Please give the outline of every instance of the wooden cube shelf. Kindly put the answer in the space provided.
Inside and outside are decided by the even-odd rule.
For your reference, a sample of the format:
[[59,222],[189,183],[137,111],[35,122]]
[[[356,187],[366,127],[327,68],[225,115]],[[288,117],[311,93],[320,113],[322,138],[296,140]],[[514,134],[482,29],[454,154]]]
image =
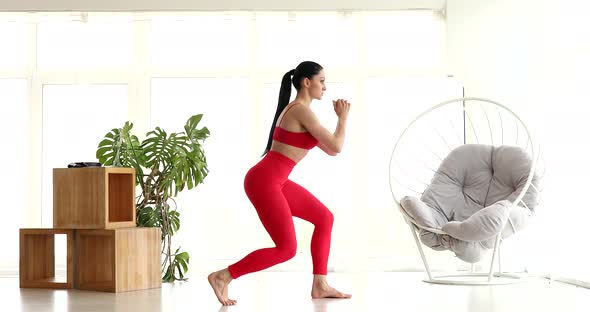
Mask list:
[[161,287],[161,271],[160,267],[161,245],[161,230],[157,227],[152,228],[136,227],[132,228],[106,229],[100,230],[76,230],[76,276],[75,280],[77,289],[92,290],[112,292],[120,292]]
[[[74,287],[74,230],[60,229],[20,229],[19,273],[20,285],[21,288],[57,288],[59,289],[70,288]],[[65,234],[67,238],[67,261],[66,276],[65,280],[59,280],[55,275],[55,234]]]
[[53,228],[81,229],[109,229],[136,226],[135,197],[135,172],[133,168],[101,167],[88,167],[84,168],[53,168]]

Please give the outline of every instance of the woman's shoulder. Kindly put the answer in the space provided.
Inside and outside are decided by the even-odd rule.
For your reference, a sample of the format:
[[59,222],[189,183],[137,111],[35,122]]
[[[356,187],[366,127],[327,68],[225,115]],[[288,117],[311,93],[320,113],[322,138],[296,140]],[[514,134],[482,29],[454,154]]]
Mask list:
[[293,112],[290,114],[292,118],[298,121],[299,123],[304,124],[309,124],[310,122],[314,123],[317,122],[317,117],[313,110],[312,110],[310,106],[300,102],[292,102],[294,106],[293,105],[291,111]]
[[288,107],[305,107],[305,105],[303,105],[303,102],[296,100],[293,101],[288,104]]
[[289,104],[287,108],[288,109],[295,111],[308,112],[312,112],[309,106],[304,104],[303,102],[295,101],[294,101],[290,103]]
[[289,115],[292,116],[296,116],[305,115],[306,106],[302,103],[297,101],[293,101],[286,106],[283,112],[283,116]]
[[289,120],[296,123],[301,125],[306,124],[317,119],[314,113],[309,106],[304,103],[296,101],[292,101],[286,109],[283,114],[285,120]]

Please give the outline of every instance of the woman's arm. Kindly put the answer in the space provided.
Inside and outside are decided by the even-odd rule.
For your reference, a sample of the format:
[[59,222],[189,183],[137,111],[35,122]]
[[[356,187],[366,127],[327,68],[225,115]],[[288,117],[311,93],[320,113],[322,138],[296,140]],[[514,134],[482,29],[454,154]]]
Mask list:
[[339,153],[334,152],[327,147],[321,143],[318,143],[318,148],[319,148],[323,151],[330,156],[335,156]]
[[318,147],[329,155],[334,156],[341,152],[344,143],[345,137],[346,124],[350,105],[347,101],[340,99],[333,102],[334,110],[338,117],[338,122],[335,131],[332,133],[324,127],[321,124],[313,112],[307,107],[299,111],[299,121],[307,131],[319,141]]

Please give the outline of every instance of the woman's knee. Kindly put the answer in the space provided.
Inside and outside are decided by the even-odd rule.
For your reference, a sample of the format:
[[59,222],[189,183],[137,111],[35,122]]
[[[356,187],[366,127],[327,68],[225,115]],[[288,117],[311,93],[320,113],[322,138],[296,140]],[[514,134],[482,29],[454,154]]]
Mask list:
[[281,246],[277,246],[277,250],[280,258],[284,261],[286,261],[293,258],[296,254],[297,250],[297,244],[295,243],[296,244],[292,244]]
[[332,226],[334,222],[334,216],[332,212],[330,210],[326,209],[325,208],[325,212],[322,215],[321,221],[323,226],[325,227],[332,228]]

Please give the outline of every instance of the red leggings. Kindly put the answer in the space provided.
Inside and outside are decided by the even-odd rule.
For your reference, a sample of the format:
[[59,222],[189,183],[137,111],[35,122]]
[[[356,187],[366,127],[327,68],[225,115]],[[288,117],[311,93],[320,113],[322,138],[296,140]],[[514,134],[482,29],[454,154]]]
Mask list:
[[333,215],[320,201],[304,188],[288,179],[290,173],[295,165],[295,162],[280,153],[269,151],[261,161],[249,170],[245,178],[244,185],[246,193],[256,210],[260,219],[276,246],[271,248],[265,248],[254,251],[236,263],[228,267],[230,274],[234,279],[246,274],[262,270],[290,259],[295,256],[297,248],[296,236],[292,217],[294,216],[310,222],[315,226],[311,241],[311,252],[313,264],[313,274],[327,275],[327,263],[329,254],[333,221]]

